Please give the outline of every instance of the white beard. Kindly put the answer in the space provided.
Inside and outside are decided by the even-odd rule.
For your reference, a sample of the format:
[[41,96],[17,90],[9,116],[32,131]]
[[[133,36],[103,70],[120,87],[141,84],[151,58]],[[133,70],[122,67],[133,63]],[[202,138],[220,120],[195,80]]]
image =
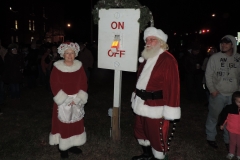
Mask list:
[[142,57],[146,60],[155,56],[159,53],[161,48],[160,45],[156,45],[156,46],[153,47],[153,46],[149,48],[148,49],[145,45],[145,48],[142,52]]

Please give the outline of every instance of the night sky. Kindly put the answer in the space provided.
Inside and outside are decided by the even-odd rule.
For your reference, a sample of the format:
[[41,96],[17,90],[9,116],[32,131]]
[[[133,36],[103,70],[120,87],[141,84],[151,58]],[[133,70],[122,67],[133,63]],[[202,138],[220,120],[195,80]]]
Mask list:
[[[175,32],[178,35],[183,35],[187,33],[194,33],[202,29],[210,29],[211,33],[208,35],[217,39],[227,34],[231,34],[237,37],[237,31],[240,31],[240,22],[239,24],[240,16],[239,10],[240,8],[240,0],[164,0],[139,0],[140,4],[147,6],[153,14],[155,27],[162,29],[165,32],[171,37]],[[60,12],[64,14],[65,19],[65,23],[71,23],[72,27],[66,32],[72,36],[76,39],[82,41],[90,41],[91,32],[93,34],[93,40],[97,40],[97,34],[98,26],[93,23],[91,18],[92,16],[91,12],[94,6],[98,0],[75,1],[71,0],[61,2],[63,9],[59,10],[52,5],[56,2],[44,0],[23,0],[27,2],[25,4],[23,1],[15,0],[1,0],[1,7],[8,7],[9,4],[17,4],[18,7],[24,7],[29,3],[35,4],[42,3],[53,6],[52,12]],[[215,17],[210,16],[214,13],[217,16]],[[92,27],[93,33],[91,30],[91,24],[93,24]],[[5,1],[8,2],[4,5]],[[59,1],[56,3],[60,3]]]
[[[202,29],[210,29],[211,33],[209,36],[214,37],[218,39],[227,34],[231,34],[237,37],[237,31],[240,31],[240,26],[239,22],[240,13],[238,13],[240,6],[240,0],[203,0],[199,1],[195,0],[169,0],[165,1],[161,0],[139,0],[140,4],[147,6],[153,14],[154,20],[154,26],[161,29],[165,32],[170,36],[176,33],[179,35],[184,35],[187,33],[193,33],[198,32]],[[72,6],[69,2],[70,7],[66,8],[66,14],[65,12],[66,19],[72,22],[74,27],[73,28],[74,32],[80,32],[79,30],[89,31],[91,22],[91,1],[84,4],[76,5]],[[97,31],[97,25],[93,25],[94,32],[94,36],[96,37]],[[87,38],[89,32],[84,32],[81,36]],[[97,2],[97,0],[92,0],[92,8]],[[212,17],[213,12],[217,16]]]

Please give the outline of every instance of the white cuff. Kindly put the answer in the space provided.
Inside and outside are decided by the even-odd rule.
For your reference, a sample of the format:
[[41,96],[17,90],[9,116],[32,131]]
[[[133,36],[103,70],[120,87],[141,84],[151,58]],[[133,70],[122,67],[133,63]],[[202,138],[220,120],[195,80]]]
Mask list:
[[62,90],[61,90],[55,95],[57,96],[53,97],[53,99],[57,105],[59,105],[63,104],[68,97],[68,95]]
[[[75,99],[78,98],[81,100],[82,104],[83,104],[87,103],[88,97],[88,93],[84,92],[86,91],[80,90],[77,95]],[[76,102],[77,102],[77,101],[76,100]],[[79,103],[79,102],[78,101],[78,103]]]

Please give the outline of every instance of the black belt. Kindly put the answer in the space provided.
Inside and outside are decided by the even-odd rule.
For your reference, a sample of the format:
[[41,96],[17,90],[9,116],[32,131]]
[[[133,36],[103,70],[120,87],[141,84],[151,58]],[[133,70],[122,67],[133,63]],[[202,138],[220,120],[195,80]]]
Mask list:
[[162,90],[151,92],[147,92],[146,90],[142,90],[136,89],[136,95],[142,99],[143,100],[152,99],[150,100],[158,99],[162,99],[163,97]]

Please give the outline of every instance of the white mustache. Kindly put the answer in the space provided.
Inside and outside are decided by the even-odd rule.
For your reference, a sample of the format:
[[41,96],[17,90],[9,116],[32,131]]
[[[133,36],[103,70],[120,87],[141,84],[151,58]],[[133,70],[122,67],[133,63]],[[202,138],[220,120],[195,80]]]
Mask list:
[[150,47],[152,45],[146,45],[143,47],[147,48],[145,47]]

